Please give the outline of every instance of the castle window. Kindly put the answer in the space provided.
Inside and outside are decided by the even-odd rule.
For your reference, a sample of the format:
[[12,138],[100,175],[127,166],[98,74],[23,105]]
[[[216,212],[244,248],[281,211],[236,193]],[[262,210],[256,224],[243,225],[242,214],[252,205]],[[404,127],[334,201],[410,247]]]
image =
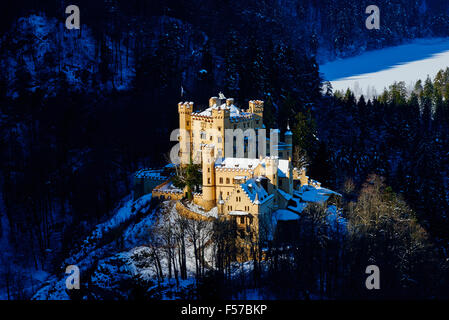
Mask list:
[[243,224],[246,222],[243,220],[245,220],[244,217],[240,217],[240,223]]
[[208,178],[208,184],[210,184],[210,178]]
[[221,127],[218,127],[218,130],[221,131]]
[[190,122],[188,120],[186,124],[188,125],[186,126],[189,126]]
[[230,179],[228,178],[226,178],[226,184],[230,184]]
[[219,179],[220,184],[223,184],[223,179],[221,176]]

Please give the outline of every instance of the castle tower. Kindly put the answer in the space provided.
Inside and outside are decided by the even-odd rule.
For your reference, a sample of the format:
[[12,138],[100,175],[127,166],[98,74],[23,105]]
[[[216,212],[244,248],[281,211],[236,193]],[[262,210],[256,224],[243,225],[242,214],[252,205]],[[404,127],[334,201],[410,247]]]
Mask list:
[[[229,108],[212,108],[213,128],[213,132],[214,138],[213,143],[216,145],[215,154],[216,157],[225,157],[225,132],[226,128],[229,128],[230,124],[230,112]],[[227,98],[226,103],[228,106],[228,99]]]
[[256,126],[257,129],[262,128],[263,124],[263,117],[264,105],[264,101],[258,100],[250,100],[249,103],[249,108],[248,110],[249,112],[255,114]]
[[180,149],[179,153],[181,165],[186,165],[190,163],[192,146],[191,135],[192,123],[191,118],[191,114],[193,110],[193,102],[179,102],[178,105],[179,121],[180,137],[179,135]]
[[266,176],[269,180],[268,186],[268,190],[267,190],[269,194],[272,194],[277,190],[278,186],[278,171],[279,161],[277,157],[268,157],[265,159],[266,165]]
[[202,178],[203,182],[202,195],[202,202],[201,204],[207,211],[215,207],[216,198],[215,185],[215,164],[214,149],[214,145],[205,145],[202,150]]
[[218,97],[211,97],[209,100],[209,107],[212,107],[218,103]]

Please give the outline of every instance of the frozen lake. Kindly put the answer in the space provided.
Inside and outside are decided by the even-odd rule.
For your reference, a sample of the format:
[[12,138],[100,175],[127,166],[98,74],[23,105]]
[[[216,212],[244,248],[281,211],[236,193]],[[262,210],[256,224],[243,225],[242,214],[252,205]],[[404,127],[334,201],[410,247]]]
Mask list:
[[408,44],[366,52],[358,56],[333,61],[324,64],[320,66],[320,71],[324,79],[331,82],[334,90],[345,90],[351,88],[358,97],[362,94],[366,97],[370,97],[381,94],[385,88],[397,81],[404,81],[409,88],[413,88],[415,82],[419,79],[425,80],[428,75],[433,78],[440,69],[446,69],[449,65],[449,38],[432,38],[428,39],[418,39]]

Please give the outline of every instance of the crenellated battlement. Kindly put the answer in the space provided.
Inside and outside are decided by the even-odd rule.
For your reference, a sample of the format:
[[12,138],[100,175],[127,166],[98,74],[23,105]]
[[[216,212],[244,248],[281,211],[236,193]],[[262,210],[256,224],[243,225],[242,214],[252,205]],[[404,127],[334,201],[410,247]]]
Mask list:
[[187,113],[192,113],[193,109],[194,102],[179,102],[178,105],[178,112],[181,113],[181,112],[184,113],[189,112]]

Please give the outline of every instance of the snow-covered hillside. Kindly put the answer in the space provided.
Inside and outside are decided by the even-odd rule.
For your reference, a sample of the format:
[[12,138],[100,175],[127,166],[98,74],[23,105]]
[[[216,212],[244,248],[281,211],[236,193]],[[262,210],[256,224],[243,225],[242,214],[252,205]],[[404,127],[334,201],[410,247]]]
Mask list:
[[[161,299],[188,298],[194,287],[194,279],[195,265],[193,245],[188,240],[186,244],[187,272],[187,279],[183,280],[177,286],[174,278],[169,279],[165,278],[158,282],[158,273],[150,238],[151,229],[156,229],[176,219],[178,215],[173,202],[164,203],[164,210],[158,210],[150,209],[151,193],[134,201],[130,200],[125,201],[110,220],[98,226],[82,244],[79,249],[68,258],[61,267],[61,272],[57,275],[50,277],[33,298],[38,300],[55,299],[59,300],[70,299],[65,283],[67,276],[64,272],[67,265],[75,265],[79,267],[82,284],[81,298],[88,299],[132,299],[132,294],[129,288],[142,284],[150,296]],[[160,264],[165,273],[168,268],[166,257],[161,257]],[[205,259],[210,264],[211,250],[208,246],[205,251]]]
[[417,80],[422,79],[426,79],[428,75],[433,78],[439,70],[449,67],[449,38],[432,38],[430,39],[419,39],[408,44],[377,50],[366,52],[358,56],[333,61],[320,66],[320,71],[323,75],[324,79],[330,81],[335,92],[337,90],[345,91],[349,87],[358,97],[362,94],[366,97],[370,98],[381,94],[383,90],[395,82],[404,81],[409,88],[412,88]]

